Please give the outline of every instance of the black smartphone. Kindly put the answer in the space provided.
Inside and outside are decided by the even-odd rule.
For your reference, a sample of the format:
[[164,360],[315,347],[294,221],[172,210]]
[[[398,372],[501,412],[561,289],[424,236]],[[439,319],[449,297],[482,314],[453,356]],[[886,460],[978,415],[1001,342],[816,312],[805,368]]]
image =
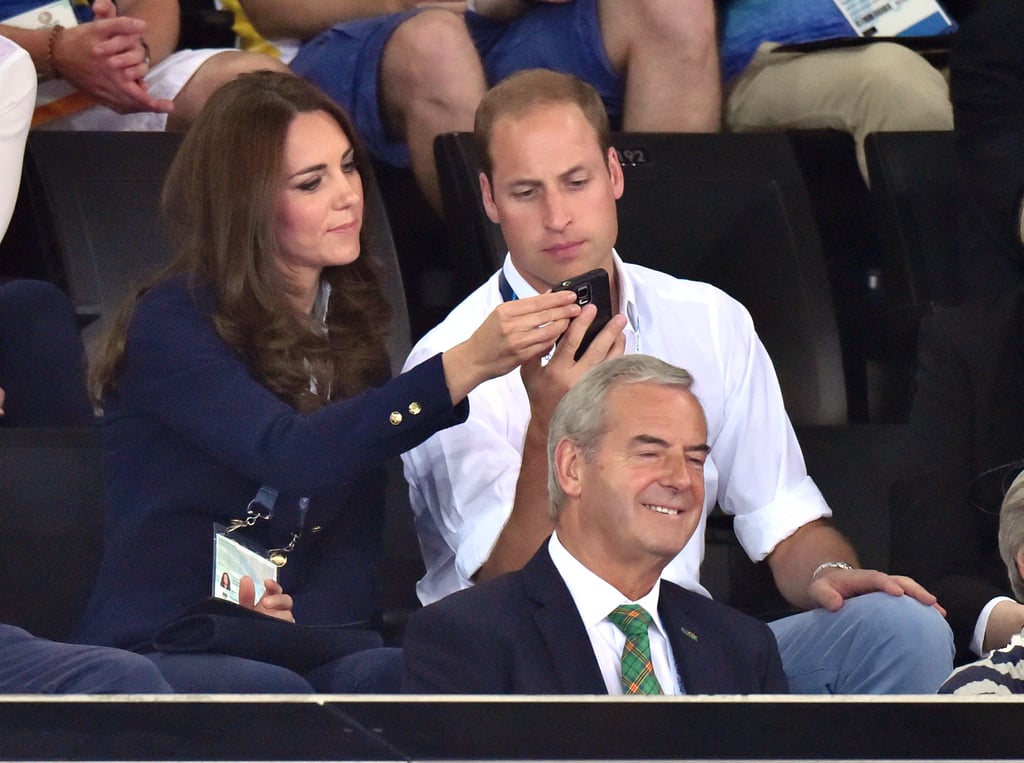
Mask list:
[[556,285],[553,291],[568,290],[576,292],[576,302],[582,307],[588,304],[594,304],[597,309],[597,315],[587,330],[573,358],[578,361],[590,345],[595,336],[600,332],[612,317],[609,277],[607,271],[603,269],[596,269],[568,279]]

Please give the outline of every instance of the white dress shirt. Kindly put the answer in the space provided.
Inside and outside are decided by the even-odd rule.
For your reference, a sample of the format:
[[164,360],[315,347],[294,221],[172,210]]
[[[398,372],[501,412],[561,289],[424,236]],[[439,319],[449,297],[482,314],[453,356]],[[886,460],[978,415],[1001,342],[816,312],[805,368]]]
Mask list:
[[0,136],[0,241],[7,230],[18,194],[26,139],[34,109],[37,77],[33,63],[28,53],[7,38],[0,36]]
[[560,542],[555,532],[549,540],[548,551],[555,566],[569,590],[586,629],[609,694],[622,696],[621,673],[621,657],[626,638],[622,630],[608,619],[608,614],[622,604],[635,604],[641,606],[651,615],[652,622],[648,630],[654,672],[665,695],[683,693],[673,654],[658,613],[660,582],[646,595],[637,600],[629,600],[613,586],[579,562]]
[[[619,311],[628,317],[626,352],[645,352],[689,371],[695,379],[693,390],[705,410],[711,452],[705,467],[706,495],[702,519],[689,544],[663,571],[663,577],[685,588],[707,594],[699,582],[707,516],[716,503],[735,517],[734,529],[749,558],[760,562],[779,542],[810,521],[832,515],[820,492],[807,474],[803,457],[785,409],[775,371],[744,306],[709,284],[679,279],[638,265],[625,264],[614,255],[620,299]],[[427,573],[416,588],[424,605],[471,584],[472,577],[488,557],[512,510],[530,407],[518,369],[482,384],[469,394],[470,412],[467,422],[440,432],[402,456]],[[467,339],[502,300],[497,272],[417,343],[405,364],[407,369]],[[502,271],[518,297],[536,295],[506,258]]]

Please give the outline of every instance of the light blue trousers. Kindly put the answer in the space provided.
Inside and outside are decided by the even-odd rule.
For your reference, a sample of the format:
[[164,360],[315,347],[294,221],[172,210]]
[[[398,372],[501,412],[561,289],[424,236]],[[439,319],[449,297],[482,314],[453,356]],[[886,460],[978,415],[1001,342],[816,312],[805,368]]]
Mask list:
[[837,613],[817,609],[786,617],[769,623],[777,639],[784,668],[793,694],[933,694],[951,672],[954,649],[952,633],[943,617],[932,607],[928,607],[907,596],[896,597],[885,593],[871,593],[848,599]]

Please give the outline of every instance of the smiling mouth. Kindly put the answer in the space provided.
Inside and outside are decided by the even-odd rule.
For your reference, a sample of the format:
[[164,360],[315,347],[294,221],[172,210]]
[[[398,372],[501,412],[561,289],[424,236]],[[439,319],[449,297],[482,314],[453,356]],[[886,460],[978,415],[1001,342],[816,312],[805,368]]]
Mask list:
[[675,516],[679,514],[681,510],[654,504],[642,504],[647,508],[655,512],[669,516]]

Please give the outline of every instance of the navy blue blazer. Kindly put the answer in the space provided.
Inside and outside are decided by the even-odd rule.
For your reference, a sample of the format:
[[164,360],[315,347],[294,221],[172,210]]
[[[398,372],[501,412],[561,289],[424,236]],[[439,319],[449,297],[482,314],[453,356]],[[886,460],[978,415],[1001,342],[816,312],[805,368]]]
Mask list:
[[[413,614],[405,631],[403,691],[419,693],[544,694],[604,694],[608,693],[588,636],[569,591],[551,559],[545,544],[523,569],[451,595]],[[658,611],[668,635],[684,690],[689,694],[737,693],[785,693],[789,690],[774,637],[767,625],[725,605],[662,580]]]
[[383,519],[383,463],[441,429],[465,420],[469,404],[452,405],[439,355],[378,387],[302,415],[253,377],[240,355],[217,334],[210,316],[216,300],[211,288],[176,275],[150,290],[139,302],[130,324],[116,392],[104,400],[103,437],[106,510],[104,557],[91,600],[73,639],[87,643],[144,649],[155,629],[212,592],[213,524],[245,516],[247,504],[263,484],[281,491],[272,519],[242,533],[266,548],[283,547],[299,523],[299,496],[311,497],[303,534],[279,577],[284,589],[293,596],[296,621],[316,625],[366,621],[379,610],[376,570]]

